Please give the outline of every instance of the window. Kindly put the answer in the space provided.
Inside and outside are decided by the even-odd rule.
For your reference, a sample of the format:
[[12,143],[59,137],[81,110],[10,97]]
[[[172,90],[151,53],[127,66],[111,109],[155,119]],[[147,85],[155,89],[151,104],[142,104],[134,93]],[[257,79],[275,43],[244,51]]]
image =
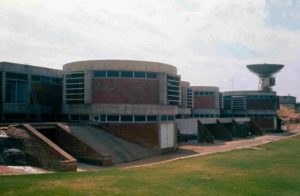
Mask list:
[[129,71],[121,71],[121,77],[129,78],[133,78],[133,72]]
[[13,80],[8,80],[6,81],[5,102],[8,103],[26,103],[29,95],[28,83],[23,81]]
[[66,84],[66,88],[68,89],[73,88],[84,88],[84,84]]
[[106,71],[95,71],[94,73],[94,77],[106,77]]
[[157,73],[151,72],[147,72],[147,78],[156,79],[157,77]]
[[148,115],[147,117],[147,121],[154,122],[152,121],[157,121],[157,116],[153,115]]
[[167,115],[162,115],[161,117],[161,121],[167,121],[168,118]]
[[40,81],[40,76],[34,75],[31,76],[32,81]]
[[134,119],[136,122],[145,121],[146,121],[146,119],[144,115],[136,115],[135,117],[134,115]]
[[128,122],[132,122],[133,120],[133,116],[131,115],[122,115],[121,117],[121,121]]
[[70,118],[71,121],[78,121],[79,119],[79,115],[71,115]]
[[117,115],[107,115],[107,121],[119,121],[119,116]]
[[146,73],[144,72],[134,72],[134,77],[137,78],[145,78]]
[[89,121],[89,115],[80,115],[80,120],[83,121]]
[[28,79],[26,74],[22,74],[10,72],[6,72],[6,78],[9,79],[25,80],[27,80]]
[[107,71],[107,77],[119,77],[119,71]]
[[47,83],[51,83],[51,78],[46,76],[41,76],[40,79],[41,82]]
[[83,78],[84,77],[84,73],[83,72],[80,72],[76,73],[68,73],[66,74],[66,78]]
[[84,72],[77,72],[73,73],[66,73],[65,76],[66,85],[65,92],[65,96],[66,104],[83,104],[84,102]]

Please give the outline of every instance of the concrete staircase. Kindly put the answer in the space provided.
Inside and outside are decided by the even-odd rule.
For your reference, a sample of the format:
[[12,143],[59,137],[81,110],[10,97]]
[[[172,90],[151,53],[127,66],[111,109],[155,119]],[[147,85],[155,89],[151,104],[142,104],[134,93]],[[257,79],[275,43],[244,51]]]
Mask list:
[[120,163],[132,161],[159,154],[159,151],[149,148],[143,147],[139,145],[130,142],[117,137],[109,133],[98,128],[92,126],[82,125],[69,125],[68,128],[71,134],[78,138],[87,144],[100,153],[111,154],[113,163]]

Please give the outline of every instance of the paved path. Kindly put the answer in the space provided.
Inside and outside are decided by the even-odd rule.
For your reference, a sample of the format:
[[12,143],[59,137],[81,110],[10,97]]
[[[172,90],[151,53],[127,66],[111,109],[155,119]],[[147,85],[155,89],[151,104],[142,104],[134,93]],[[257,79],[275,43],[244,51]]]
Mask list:
[[223,152],[230,151],[238,149],[251,148],[256,148],[261,145],[272,142],[300,135],[300,124],[296,125],[293,125],[290,131],[286,131],[282,133],[272,134],[268,134],[261,136],[252,137],[244,139],[236,139],[233,141],[226,142],[222,141],[216,141],[215,144],[202,144],[204,143],[196,144],[192,144],[184,143],[179,145],[178,151],[167,155],[163,155],[146,159],[139,161],[123,164],[118,165],[118,167],[123,167],[127,168],[147,166],[158,164],[165,163],[177,160],[184,159],[192,157],[196,157],[219,152]]

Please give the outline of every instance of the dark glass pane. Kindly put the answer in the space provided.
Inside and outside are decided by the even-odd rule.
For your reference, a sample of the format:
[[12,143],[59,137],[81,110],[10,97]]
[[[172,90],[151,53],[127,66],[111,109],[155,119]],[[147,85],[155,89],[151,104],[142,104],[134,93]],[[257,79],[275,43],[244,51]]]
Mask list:
[[147,121],[156,121],[157,120],[157,116],[153,115],[148,115],[147,117]]
[[133,72],[129,71],[122,71],[121,73],[121,77],[132,78],[133,78]]
[[106,71],[95,71],[94,73],[94,77],[106,77]]
[[119,71],[107,71],[107,77],[119,77]]
[[134,116],[135,121],[145,121],[146,120],[145,116],[141,115],[136,115],[138,116]]
[[134,72],[134,77],[137,78],[145,78],[145,74],[146,76],[145,72]]
[[107,115],[107,121],[119,121],[119,116],[117,115]]
[[147,78],[156,79],[157,77],[157,73],[151,72],[147,72]]
[[125,115],[121,116],[121,121],[130,122],[134,121],[133,120],[133,116],[131,115]]

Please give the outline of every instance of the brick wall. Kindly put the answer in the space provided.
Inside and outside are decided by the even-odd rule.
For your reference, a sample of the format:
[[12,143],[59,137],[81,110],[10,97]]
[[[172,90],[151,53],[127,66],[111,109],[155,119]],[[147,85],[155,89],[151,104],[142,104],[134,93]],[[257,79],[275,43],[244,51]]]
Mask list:
[[274,119],[272,118],[261,118],[257,119],[254,119],[254,120],[259,126],[261,128],[265,131],[270,130],[274,130]]
[[214,109],[216,108],[215,101],[215,97],[213,96],[198,96],[200,97],[195,96],[194,99],[194,108],[197,109]]
[[158,148],[159,144],[159,131],[158,124],[154,123],[147,123],[143,124],[105,124],[101,125],[101,129],[102,129],[111,133],[117,136],[134,143],[138,144],[142,146],[154,148]]
[[274,110],[276,107],[276,105],[274,101],[272,100],[247,100],[247,109],[250,110]]
[[94,79],[92,83],[92,103],[113,104],[159,104],[159,84],[158,80],[146,79],[135,79],[129,78],[131,79],[117,78],[101,78],[97,79]]

